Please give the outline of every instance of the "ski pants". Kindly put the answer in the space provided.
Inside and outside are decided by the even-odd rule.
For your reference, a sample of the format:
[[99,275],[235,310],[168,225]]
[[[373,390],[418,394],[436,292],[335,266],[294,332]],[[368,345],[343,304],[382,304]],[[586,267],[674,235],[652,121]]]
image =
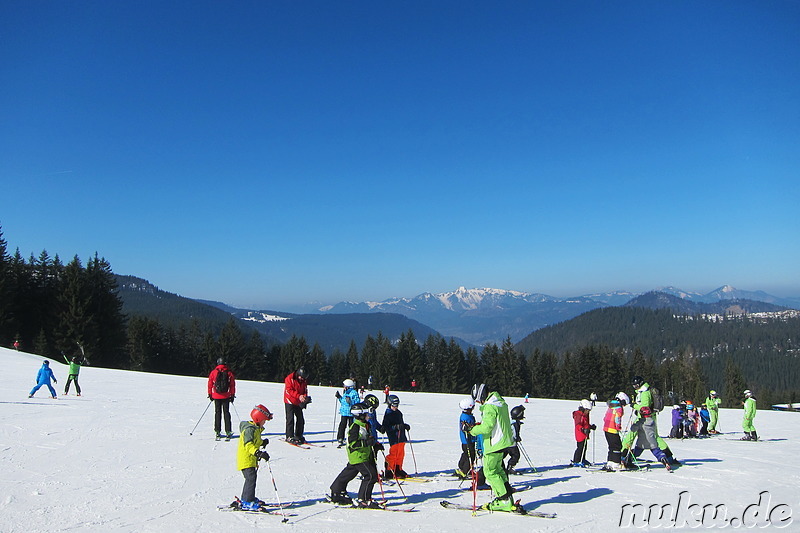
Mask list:
[[52,397],[56,397],[57,395],[55,390],[52,385],[48,382],[44,383],[40,383],[35,386],[31,391],[29,395],[31,396],[35,394],[39,389],[40,388],[45,385],[47,386],[50,392]]
[[368,501],[372,499],[372,494],[373,488],[378,478],[377,468],[374,461],[370,460],[365,462],[354,465],[348,463],[336,478],[330,487],[332,496],[339,493],[346,493],[348,483],[354,479],[359,474],[363,475],[357,498],[363,501]]
[[463,475],[469,476],[476,461],[475,442],[461,445],[462,453],[458,462],[458,469]]
[[585,458],[586,451],[588,442],[588,437],[587,439],[577,442],[576,449],[573,456],[573,463],[578,463],[582,462]]
[[496,498],[505,498],[508,494],[508,486],[509,488],[508,476],[503,466],[503,449],[495,452],[485,453],[483,457],[486,481],[491,487]]
[[390,446],[389,451],[386,457],[386,468],[394,472],[400,470],[402,470],[405,453],[405,442],[400,442]]
[[215,408],[214,429],[215,433],[219,434],[221,431],[221,425],[223,414],[224,414],[225,429],[227,433],[231,433],[230,399],[228,397],[223,399],[214,399]]
[[620,434],[618,433],[605,432],[605,436],[608,446],[608,450],[607,461],[615,463],[621,463],[621,454],[622,446]]
[[756,430],[753,423],[753,418],[744,417],[743,420],[742,427],[745,432],[746,433],[753,432],[757,431]]
[[70,388],[70,383],[74,381],[76,390],[78,395],[82,394],[81,393],[81,389],[78,382],[78,374],[69,374],[66,383],[64,393],[67,394]]
[[241,500],[244,502],[252,502],[256,500],[255,492],[257,479],[257,467],[243,468],[242,473],[244,477],[244,483],[241,496]]
[[337,440],[341,442],[345,440],[345,435],[347,429],[353,421],[353,416],[346,416],[342,415],[340,421],[338,428],[337,436]]
[[708,409],[710,418],[708,429],[709,431],[716,430],[716,428],[718,421],[718,416],[719,414],[717,409]]
[[[627,432],[622,439],[622,448],[626,450],[633,448],[633,441],[637,439],[638,429],[637,425],[641,420],[641,418],[635,421],[631,426],[630,431]],[[657,444],[660,449],[666,453],[669,451],[669,447],[662,437],[658,436],[658,430],[656,425],[654,423]]]
[[303,439],[304,429],[304,418],[302,406],[285,403],[286,425],[286,438],[288,439],[292,438]]

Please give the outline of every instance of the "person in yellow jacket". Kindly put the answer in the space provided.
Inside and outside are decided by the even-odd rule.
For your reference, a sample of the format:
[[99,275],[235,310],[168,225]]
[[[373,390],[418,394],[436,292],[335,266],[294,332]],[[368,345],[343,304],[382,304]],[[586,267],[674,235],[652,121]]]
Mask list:
[[250,413],[251,421],[241,421],[240,426],[240,437],[237,452],[237,467],[242,473],[245,479],[241,497],[241,509],[258,511],[263,502],[256,498],[255,493],[258,463],[259,459],[268,461],[270,457],[266,451],[261,449],[269,443],[268,439],[261,437],[265,423],[273,418],[272,414],[264,405],[257,405]]
[[488,393],[489,389],[485,383],[473,386],[472,395],[475,402],[480,404],[481,422],[472,427],[468,432],[474,436],[483,435],[483,454],[484,470],[487,483],[491,486],[495,499],[483,506],[487,509],[497,511],[522,512],[515,503],[512,495],[514,491],[509,482],[507,473],[503,464],[503,451],[514,444],[513,436],[508,406],[502,396],[497,392]]

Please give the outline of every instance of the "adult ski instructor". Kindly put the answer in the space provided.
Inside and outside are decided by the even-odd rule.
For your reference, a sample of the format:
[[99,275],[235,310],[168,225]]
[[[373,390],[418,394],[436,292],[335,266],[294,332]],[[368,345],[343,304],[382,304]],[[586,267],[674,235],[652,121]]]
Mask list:
[[303,368],[300,368],[286,376],[285,381],[284,399],[286,420],[286,432],[285,437],[287,442],[294,444],[301,444],[305,443],[304,432],[304,419],[303,410],[311,402],[311,398],[308,394],[307,387],[307,374]]
[[235,399],[235,377],[232,371],[227,367],[223,358],[217,358],[217,365],[209,374],[207,386],[209,400],[213,401],[215,406],[214,429],[217,441],[221,438],[222,419],[224,414],[224,423],[227,441],[231,439],[233,435],[231,426],[230,405]]
[[513,500],[513,491],[503,464],[503,453],[505,449],[515,444],[513,436],[508,406],[500,394],[496,391],[490,393],[487,384],[473,385],[472,396],[474,401],[480,405],[481,421],[468,431],[473,436],[484,435],[483,454],[484,470],[487,483],[491,486],[495,498],[483,507],[493,511],[521,512]]

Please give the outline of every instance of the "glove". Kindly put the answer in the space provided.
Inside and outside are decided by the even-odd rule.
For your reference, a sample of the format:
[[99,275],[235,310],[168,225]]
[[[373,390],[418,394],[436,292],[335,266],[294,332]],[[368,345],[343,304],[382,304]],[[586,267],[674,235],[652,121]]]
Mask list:
[[254,453],[254,456],[258,459],[262,459],[266,461],[269,461],[270,457],[268,453],[267,452],[262,450],[259,450]]
[[337,390],[335,394],[336,399],[341,399],[342,396],[338,390]]
[[58,384],[56,383],[58,383],[57,379],[53,378],[54,383]]
[[591,424],[589,427],[590,430],[596,430],[596,426],[595,424]]
[[210,401],[213,400],[213,399],[211,394],[208,394],[208,398]]
[[379,442],[378,442],[373,445],[373,449],[377,452],[378,451],[382,451],[385,449],[383,444]]
[[269,439],[268,438],[264,438],[262,443],[261,446],[262,448],[268,445],[269,441]]
[[466,422],[462,422],[462,431],[465,432],[469,432],[474,426],[475,425]]
[[588,428],[582,428],[581,430],[584,434],[588,436],[590,433],[590,429]]
[[403,428],[407,431],[411,430],[410,429],[410,425],[406,424],[403,424]]
[[371,435],[367,437],[366,437],[365,441],[364,441],[367,446],[374,446],[377,442],[375,438]]
[[230,403],[233,403],[235,399],[235,395],[234,395],[230,397]]

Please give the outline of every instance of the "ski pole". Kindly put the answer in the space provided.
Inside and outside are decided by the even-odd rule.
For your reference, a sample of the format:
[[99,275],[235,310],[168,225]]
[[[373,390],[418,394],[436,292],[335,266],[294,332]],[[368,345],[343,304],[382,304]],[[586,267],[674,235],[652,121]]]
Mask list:
[[[382,481],[382,477],[379,472],[376,464],[376,470],[378,482],[381,494],[383,506],[387,504],[387,500],[385,494]],[[372,453],[372,458],[377,462],[377,455],[375,450],[373,448]]]
[[[593,458],[592,461],[593,467],[595,464],[595,440],[593,437],[592,442],[592,454]],[[594,435],[596,438],[596,433]]]
[[230,405],[233,405],[234,409],[234,411],[238,420],[240,421],[242,420],[237,410],[233,401],[230,401]]
[[[407,498],[400,482],[401,481],[397,479],[396,474],[396,469],[392,469],[393,477],[404,498],[408,499]],[[387,470],[388,468],[388,460],[384,451],[382,449],[381,452],[384,458],[385,463],[387,466]]]
[[288,517],[286,517],[285,511],[282,504],[278,491],[273,473],[271,467],[270,462],[266,460],[271,478],[278,502],[279,507],[280,507],[283,518],[282,523],[288,523]]
[[202,419],[208,410],[208,409],[213,401],[214,400],[210,400],[209,403],[193,429],[189,434],[191,436],[196,429]]
[[534,472],[534,473],[538,473],[529,456],[523,445],[519,441],[518,446],[518,447],[522,453],[527,462]]
[[338,411],[338,404],[339,404],[338,400],[337,400],[334,406],[334,413],[332,431],[332,437],[331,444],[335,441],[337,436],[336,431],[336,423]]
[[409,437],[408,442],[412,453],[412,457],[415,467],[415,475],[418,475],[418,471],[417,466],[414,450],[410,435],[410,430],[407,430],[408,435]]

